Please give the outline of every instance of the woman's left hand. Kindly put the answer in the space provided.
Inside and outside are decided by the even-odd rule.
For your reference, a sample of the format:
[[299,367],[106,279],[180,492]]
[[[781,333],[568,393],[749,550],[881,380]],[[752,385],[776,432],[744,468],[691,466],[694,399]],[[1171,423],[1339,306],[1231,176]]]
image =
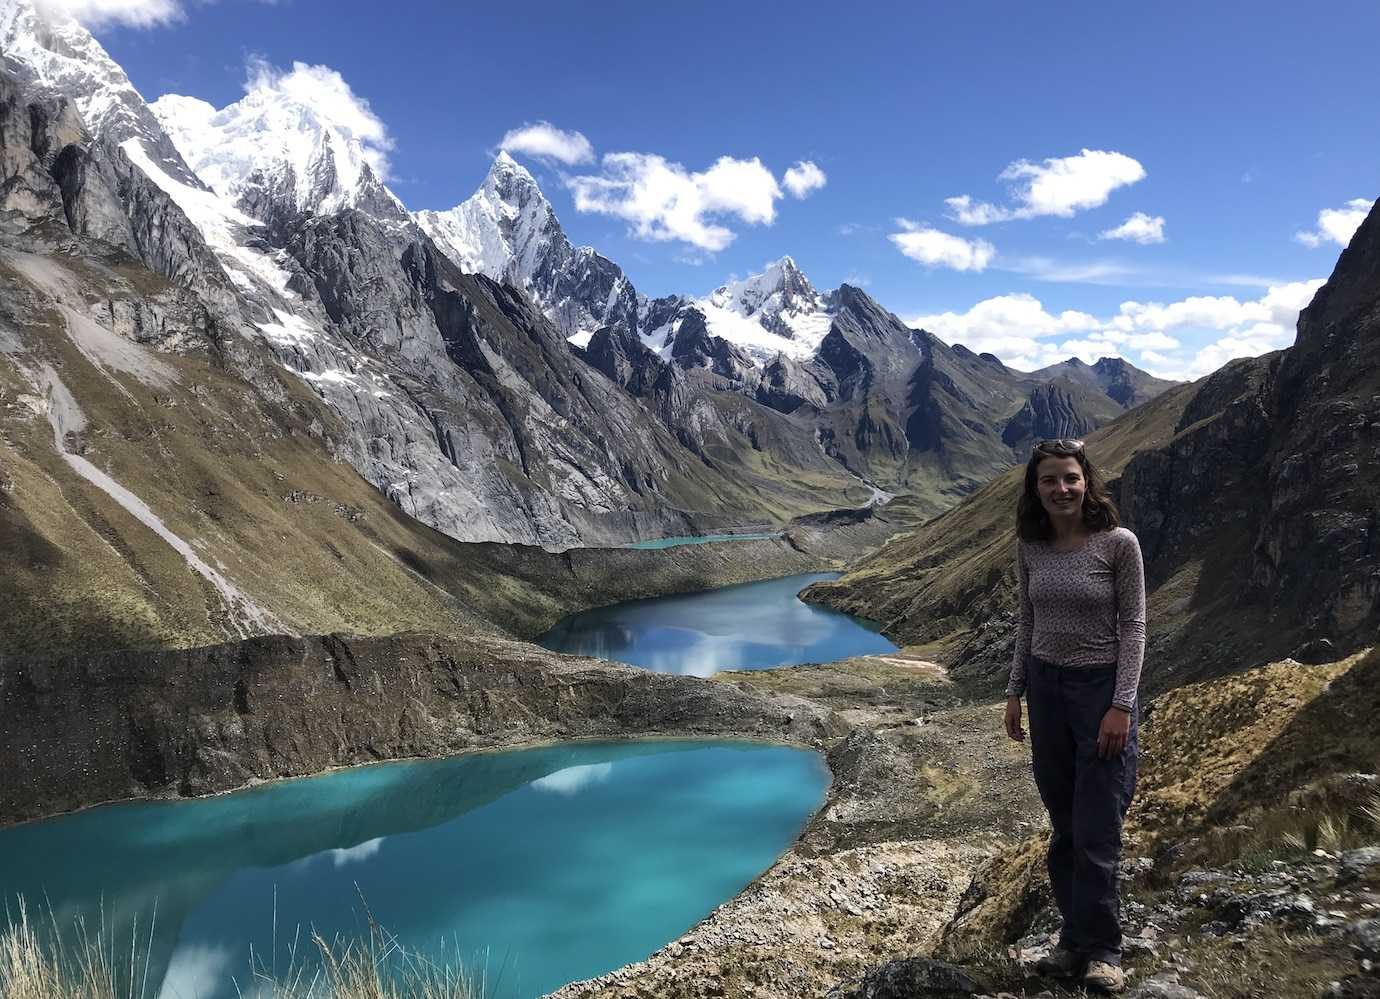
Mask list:
[[1101,722],[1097,744],[1099,756],[1103,759],[1114,759],[1125,747],[1129,736],[1130,724],[1130,713],[1116,707],[1112,707],[1107,710]]

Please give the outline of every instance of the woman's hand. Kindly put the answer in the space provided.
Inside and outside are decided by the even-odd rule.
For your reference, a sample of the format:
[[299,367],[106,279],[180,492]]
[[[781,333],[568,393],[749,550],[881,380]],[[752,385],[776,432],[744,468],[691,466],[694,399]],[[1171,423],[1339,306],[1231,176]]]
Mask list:
[[1113,759],[1125,748],[1129,734],[1131,717],[1129,712],[1117,707],[1111,707],[1105,713],[1100,726],[1097,744],[1099,756],[1103,759]]
[[1005,711],[1005,731],[1009,738],[1015,741],[1024,742],[1025,734],[1022,724],[1022,707],[1020,698],[1016,696],[1008,696]]

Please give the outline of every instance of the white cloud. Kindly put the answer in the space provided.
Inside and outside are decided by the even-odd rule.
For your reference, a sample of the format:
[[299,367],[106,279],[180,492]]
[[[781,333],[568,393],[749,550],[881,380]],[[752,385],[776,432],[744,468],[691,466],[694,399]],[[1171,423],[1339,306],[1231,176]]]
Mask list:
[[1003,258],[1000,269],[1049,282],[1124,285],[1140,272],[1135,269],[1114,261],[1062,262],[1038,256],[1009,259]]
[[1316,230],[1296,232],[1294,238],[1299,242],[1311,248],[1316,248],[1326,241],[1330,241],[1344,247],[1348,245],[1352,237],[1371,209],[1372,202],[1364,198],[1349,200],[1343,208],[1321,210],[1318,215]]
[[960,271],[982,272],[997,252],[993,245],[983,240],[968,240],[900,217],[896,222],[904,231],[889,236],[905,256],[931,267],[945,267]]
[[184,14],[179,0],[36,0],[35,5],[46,16],[59,18],[70,17],[91,30],[116,24],[148,29],[183,19]]
[[381,181],[390,178],[388,155],[394,145],[385,125],[371,110],[367,100],[355,94],[339,72],[327,66],[294,62],[291,71],[283,72],[261,59],[255,58],[249,62],[249,76],[245,86],[246,94],[273,105],[281,95],[311,108],[321,118],[347,136],[359,141],[364,158]]
[[749,224],[771,224],[775,218],[775,202],[783,196],[779,183],[759,159],[742,160],[723,156],[704,172],[693,172],[656,154],[621,152],[604,155],[601,174],[565,178],[578,211],[610,214],[630,222],[636,237],[656,241],[682,241],[710,253],[722,250],[734,240],[735,233],[713,218],[733,217]]
[[800,161],[786,171],[783,177],[783,184],[796,199],[803,199],[814,191],[825,186],[827,178],[823,170],[811,161]]
[[1134,158],[1115,151],[1083,149],[1078,155],[1059,158],[1049,158],[1038,164],[1023,159],[1011,164],[999,175],[999,180],[1011,182],[1011,196],[1015,203],[1009,207],[974,201],[968,194],[945,199],[952,217],[963,225],[982,225],[1014,219],[1027,219],[1042,216],[1072,217],[1077,212],[1105,204],[1114,189],[1138,182],[1146,176],[1145,168]]
[[594,161],[593,148],[587,137],[578,131],[564,131],[543,120],[508,131],[499,143],[499,147],[513,153],[523,154],[540,159],[557,161],[566,165],[575,165]]
[[1165,219],[1159,216],[1152,217],[1142,212],[1135,212],[1119,226],[1102,231],[1098,238],[1104,240],[1112,239],[1133,241],[1142,245],[1159,244],[1165,241],[1164,231]]
[[[1075,355],[1090,363],[1101,356],[1121,356],[1161,377],[1192,379],[1216,369],[1232,357],[1253,356],[1291,344],[1298,314],[1324,281],[1320,279],[1275,286],[1257,300],[1240,301],[1231,296],[1195,296],[1168,303],[1126,301],[1114,316],[1100,317],[1071,309],[1054,315],[1030,294],[1009,294],[980,301],[966,312],[920,315],[907,320],[909,325],[923,327],[948,342],[961,343],[975,351],[994,353],[1010,366],[1030,371]],[[1194,349],[1183,345],[1182,333],[1221,334],[1203,346]],[[1077,334],[1070,339],[1055,340],[1065,334]]]

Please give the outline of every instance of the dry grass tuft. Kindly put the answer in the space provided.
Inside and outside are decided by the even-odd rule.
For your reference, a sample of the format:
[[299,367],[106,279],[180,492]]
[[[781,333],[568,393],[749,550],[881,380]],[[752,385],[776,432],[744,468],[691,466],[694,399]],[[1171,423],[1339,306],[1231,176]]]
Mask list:
[[[486,980],[472,978],[457,961],[452,967],[408,951],[392,936],[372,923],[368,941],[328,941],[313,932],[311,942],[320,958],[315,962],[299,957],[294,941],[287,970],[279,972],[252,958],[246,983],[234,982],[240,995],[267,995],[279,999],[480,999],[488,993]],[[4,999],[146,999],[159,993],[161,982],[148,980],[153,924],[142,941],[137,923],[126,946],[103,928],[93,933],[80,921],[74,934],[64,939],[54,919],[51,934],[33,921],[21,899],[17,919],[0,936],[0,996]],[[55,947],[47,942],[49,938],[63,941]]]

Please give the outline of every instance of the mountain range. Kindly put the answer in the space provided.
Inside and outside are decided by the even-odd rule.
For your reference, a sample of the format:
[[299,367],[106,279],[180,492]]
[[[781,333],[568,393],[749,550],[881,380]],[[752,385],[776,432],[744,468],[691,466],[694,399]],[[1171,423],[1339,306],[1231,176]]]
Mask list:
[[[590,247],[573,247],[531,173],[502,151],[475,195],[450,211],[409,213],[383,182],[362,137],[309,103],[260,86],[224,109],[174,94],[146,104],[120,68],[78,24],[42,13],[28,0],[0,0],[0,39],[12,105],[31,108],[31,149],[46,180],[10,156],[4,207],[25,214],[30,238],[56,219],[83,237],[110,244],[197,297],[218,342],[256,340],[326,404],[342,426],[333,451],[408,515],[456,539],[525,542],[560,548],[735,526],[774,524],[794,515],[909,493],[921,515],[938,513],[1017,460],[1033,438],[1084,433],[1169,387],[1117,358],[1023,373],[907,326],[857,287],[818,293],[789,256],[701,298],[642,296],[622,269]],[[19,191],[31,182],[57,192],[46,205]],[[160,346],[200,349],[186,338]],[[109,328],[120,337],[130,332],[117,318]]]

